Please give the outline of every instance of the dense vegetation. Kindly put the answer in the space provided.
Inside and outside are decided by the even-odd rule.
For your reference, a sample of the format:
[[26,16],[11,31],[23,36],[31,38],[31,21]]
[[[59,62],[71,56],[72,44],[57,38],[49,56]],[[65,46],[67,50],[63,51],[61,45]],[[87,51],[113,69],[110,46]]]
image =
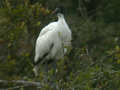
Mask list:
[[[38,0],[1,0],[0,3],[0,89],[11,90],[120,90],[120,37],[120,30],[119,32],[120,26],[119,22],[120,20],[120,0],[101,0],[101,2],[95,2],[98,0]],[[65,57],[55,63],[57,64],[57,72],[53,67],[54,62],[48,65],[50,71],[46,72],[44,65],[40,68],[39,77],[34,77],[32,72],[33,67],[34,49],[35,41],[41,29],[50,22],[56,20],[56,17],[51,15],[52,10],[60,3],[66,7],[66,13],[65,18],[72,31],[73,40],[72,43],[72,47],[69,51],[65,56]]]

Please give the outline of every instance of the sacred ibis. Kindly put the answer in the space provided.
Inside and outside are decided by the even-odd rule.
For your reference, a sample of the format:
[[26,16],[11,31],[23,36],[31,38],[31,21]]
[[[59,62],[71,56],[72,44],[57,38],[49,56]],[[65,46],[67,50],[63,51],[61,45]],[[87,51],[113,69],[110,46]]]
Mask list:
[[41,31],[36,41],[35,52],[34,63],[34,67],[33,69],[35,76],[38,76],[38,73],[39,65],[48,62],[46,61],[58,60],[64,56],[67,51],[67,46],[71,46],[72,34],[70,29],[64,18],[64,9],[61,5],[60,7],[56,8],[54,12],[52,13],[56,15],[57,15],[58,19],[56,22],[53,22],[44,27]]

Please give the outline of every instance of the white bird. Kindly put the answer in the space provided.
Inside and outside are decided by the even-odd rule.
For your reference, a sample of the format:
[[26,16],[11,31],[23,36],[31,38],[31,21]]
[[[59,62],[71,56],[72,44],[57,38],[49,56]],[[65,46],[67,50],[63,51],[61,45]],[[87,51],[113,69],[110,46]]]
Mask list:
[[34,67],[33,69],[35,76],[38,76],[38,73],[39,65],[44,63],[50,60],[58,60],[63,57],[66,52],[67,52],[67,48],[64,47],[71,46],[72,35],[71,31],[64,18],[63,12],[64,14],[64,9],[65,8],[61,7],[55,9],[54,14],[57,14],[58,18],[58,21],[54,22],[51,23],[44,27],[41,31],[36,41],[35,53],[34,62]]

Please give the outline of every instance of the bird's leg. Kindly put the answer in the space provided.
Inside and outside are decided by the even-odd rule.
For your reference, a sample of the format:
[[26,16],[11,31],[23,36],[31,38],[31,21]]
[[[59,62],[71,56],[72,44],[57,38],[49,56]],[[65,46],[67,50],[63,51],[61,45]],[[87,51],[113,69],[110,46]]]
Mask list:
[[36,64],[33,69],[33,71],[36,78],[38,75],[38,66]]

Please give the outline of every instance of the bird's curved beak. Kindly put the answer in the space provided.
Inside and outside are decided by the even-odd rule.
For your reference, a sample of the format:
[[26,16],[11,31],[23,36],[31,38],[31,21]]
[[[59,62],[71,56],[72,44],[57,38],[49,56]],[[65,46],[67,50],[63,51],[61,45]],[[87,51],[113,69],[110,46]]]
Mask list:
[[53,10],[51,14],[54,15],[55,13]]
[[57,8],[52,12],[53,16],[55,14],[57,14],[58,10],[58,8]]
[[56,13],[55,9],[53,12],[52,10],[52,15],[55,15]]

